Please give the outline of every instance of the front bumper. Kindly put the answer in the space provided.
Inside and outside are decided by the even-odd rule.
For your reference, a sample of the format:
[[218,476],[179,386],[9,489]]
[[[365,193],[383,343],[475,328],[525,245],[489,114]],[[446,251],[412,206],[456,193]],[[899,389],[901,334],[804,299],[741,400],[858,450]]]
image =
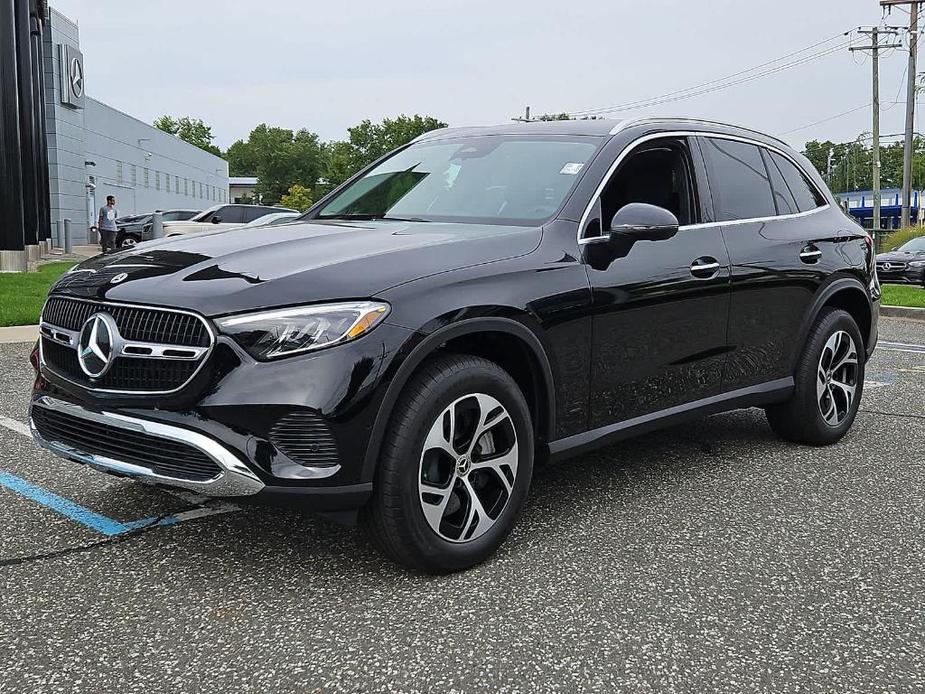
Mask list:
[[906,269],[894,271],[886,271],[878,266],[877,275],[880,283],[901,284],[911,284],[920,285],[925,284],[925,267],[907,267]]
[[[86,388],[62,379],[43,362],[32,392],[33,434],[41,445],[64,458],[113,474],[153,484],[192,490],[205,495],[297,507],[310,511],[341,511],[360,508],[371,495],[373,471],[366,466],[371,433],[388,383],[383,381],[383,367],[412,333],[404,328],[382,324],[370,338],[289,359],[258,363],[222,335],[204,368],[175,394],[155,396],[109,393]],[[183,479],[191,460],[198,468],[198,479]],[[56,423],[39,408],[60,413]],[[92,429],[103,431],[103,437],[92,433]],[[67,415],[73,422],[59,421]]]
[[39,445],[66,459],[85,464],[97,470],[146,482],[181,488],[213,496],[229,497],[255,494],[261,491],[266,485],[230,451],[216,441],[201,434],[167,424],[145,420],[112,412],[90,410],[75,404],[47,396],[40,396],[33,401],[32,407],[63,413],[77,421],[101,423],[128,432],[140,432],[157,439],[180,442],[201,452],[214,462],[220,471],[214,477],[204,480],[191,480],[160,474],[150,467],[115,459],[106,455],[83,451],[71,444],[55,438],[43,436],[39,431],[33,417],[29,419],[33,437]]
[[372,492],[372,483],[366,483],[328,487],[276,486],[262,480],[230,450],[216,440],[185,428],[105,411],[93,411],[76,404],[46,396],[41,396],[33,400],[32,407],[55,411],[89,423],[100,423],[130,432],[138,432],[167,441],[176,441],[192,447],[209,457],[221,471],[208,480],[192,480],[161,474],[149,467],[86,451],[60,440],[42,435],[30,416],[30,426],[33,437],[38,444],[62,458],[88,466],[99,471],[149,484],[193,491],[204,495],[279,506],[294,506],[301,509],[322,512],[333,512],[356,509],[365,504]]

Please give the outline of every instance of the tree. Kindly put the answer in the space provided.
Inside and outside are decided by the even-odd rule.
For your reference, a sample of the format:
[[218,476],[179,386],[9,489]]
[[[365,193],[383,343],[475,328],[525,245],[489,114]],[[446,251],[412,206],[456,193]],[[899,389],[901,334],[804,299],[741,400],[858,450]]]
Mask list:
[[206,125],[201,119],[186,116],[176,119],[168,115],[164,115],[154,121],[155,127],[199,148],[218,156],[222,156],[221,150],[213,144],[214,136],[211,131],[211,127]]
[[280,204],[285,207],[298,210],[304,212],[313,204],[312,191],[308,188],[299,184],[293,184],[289,189],[287,193],[282,196],[280,200]]
[[294,132],[289,129],[269,126],[264,122],[253,129],[246,140],[240,140],[232,144],[227,152],[230,176],[257,176],[258,182],[255,190],[265,204],[272,204],[279,201],[295,183],[313,190],[321,176],[323,167],[322,145],[317,135],[304,129]]
[[325,177],[329,184],[339,184],[361,169],[392,150],[409,142],[423,133],[448,126],[434,117],[417,115],[410,116],[403,115],[393,119],[386,118],[381,123],[375,124],[367,119],[348,130],[348,140],[329,143],[325,148]]

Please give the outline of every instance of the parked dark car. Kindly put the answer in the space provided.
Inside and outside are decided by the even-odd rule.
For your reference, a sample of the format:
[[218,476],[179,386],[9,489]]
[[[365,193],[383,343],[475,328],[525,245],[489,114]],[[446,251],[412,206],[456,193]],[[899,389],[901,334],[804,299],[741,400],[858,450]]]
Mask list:
[[266,230],[245,229],[162,240],[82,263],[57,281],[43,310],[30,419],[36,440],[59,455],[115,474],[218,496],[296,505],[348,523],[359,519],[389,558],[432,573],[462,569],[488,557],[511,531],[528,491],[535,461],[556,460],[686,419],[735,408],[762,406],[774,431],[785,439],[820,446],[840,440],[853,423],[863,391],[865,364],[876,344],[879,296],[871,237],[844,214],[808,161],[779,140],[746,129],[701,121],[657,119],[621,122],[572,121],[433,131],[382,159],[318,202],[299,221]]
[[[116,239],[117,247],[131,247],[142,240],[143,228],[151,222],[153,213],[138,215],[124,219],[125,221],[117,220],[118,233]],[[173,209],[171,210],[160,211],[164,221],[183,221],[188,220],[201,212],[199,210]]]
[[877,274],[882,283],[916,284],[925,287],[925,235],[911,239],[898,248],[893,248],[890,252],[878,254],[876,258]]

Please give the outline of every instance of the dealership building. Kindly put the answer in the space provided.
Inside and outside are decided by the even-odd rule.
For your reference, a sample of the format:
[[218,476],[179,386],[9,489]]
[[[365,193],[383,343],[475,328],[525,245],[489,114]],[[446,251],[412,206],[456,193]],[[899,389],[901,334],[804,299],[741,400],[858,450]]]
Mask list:
[[228,200],[228,167],[225,161],[89,96],[93,91],[93,66],[83,64],[77,24],[39,0],[0,0],[0,150],[17,143],[17,147],[0,155],[0,167],[6,192],[0,194],[0,269],[19,269],[44,239],[53,238],[57,222],[68,218],[75,245],[90,240],[89,228],[107,195],[115,195],[120,215],[175,208],[202,209]]
[[[119,212],[124,215],[173,208],[202,209],[227,200],[228,168],[225,161],[86,95],[86,71],[80,51],[78,25],[50,7],[44,40],[45,48],[46,121],[49,169],[51,219],[73,219],[75,239],[86,240],[89,223],[108,195],[116,195]],[[92,66],[88,66],[90,90],[92,94]]]

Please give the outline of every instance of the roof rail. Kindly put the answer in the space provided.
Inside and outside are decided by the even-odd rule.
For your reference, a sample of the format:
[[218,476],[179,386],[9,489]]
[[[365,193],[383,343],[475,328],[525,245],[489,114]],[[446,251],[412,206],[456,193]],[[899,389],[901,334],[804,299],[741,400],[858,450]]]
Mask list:
[[791,145],[778,137],[747,127],[725,122],[706,119],[675,117],[677,118],[661,117],[641,117],[623,120],[616,124],[609,134],[615,134],[631,126],[657,122],[671,122],[692,123],[706,125],[714,125],[737,129],[767,138],[779,143],[787,147],[791,147]]

